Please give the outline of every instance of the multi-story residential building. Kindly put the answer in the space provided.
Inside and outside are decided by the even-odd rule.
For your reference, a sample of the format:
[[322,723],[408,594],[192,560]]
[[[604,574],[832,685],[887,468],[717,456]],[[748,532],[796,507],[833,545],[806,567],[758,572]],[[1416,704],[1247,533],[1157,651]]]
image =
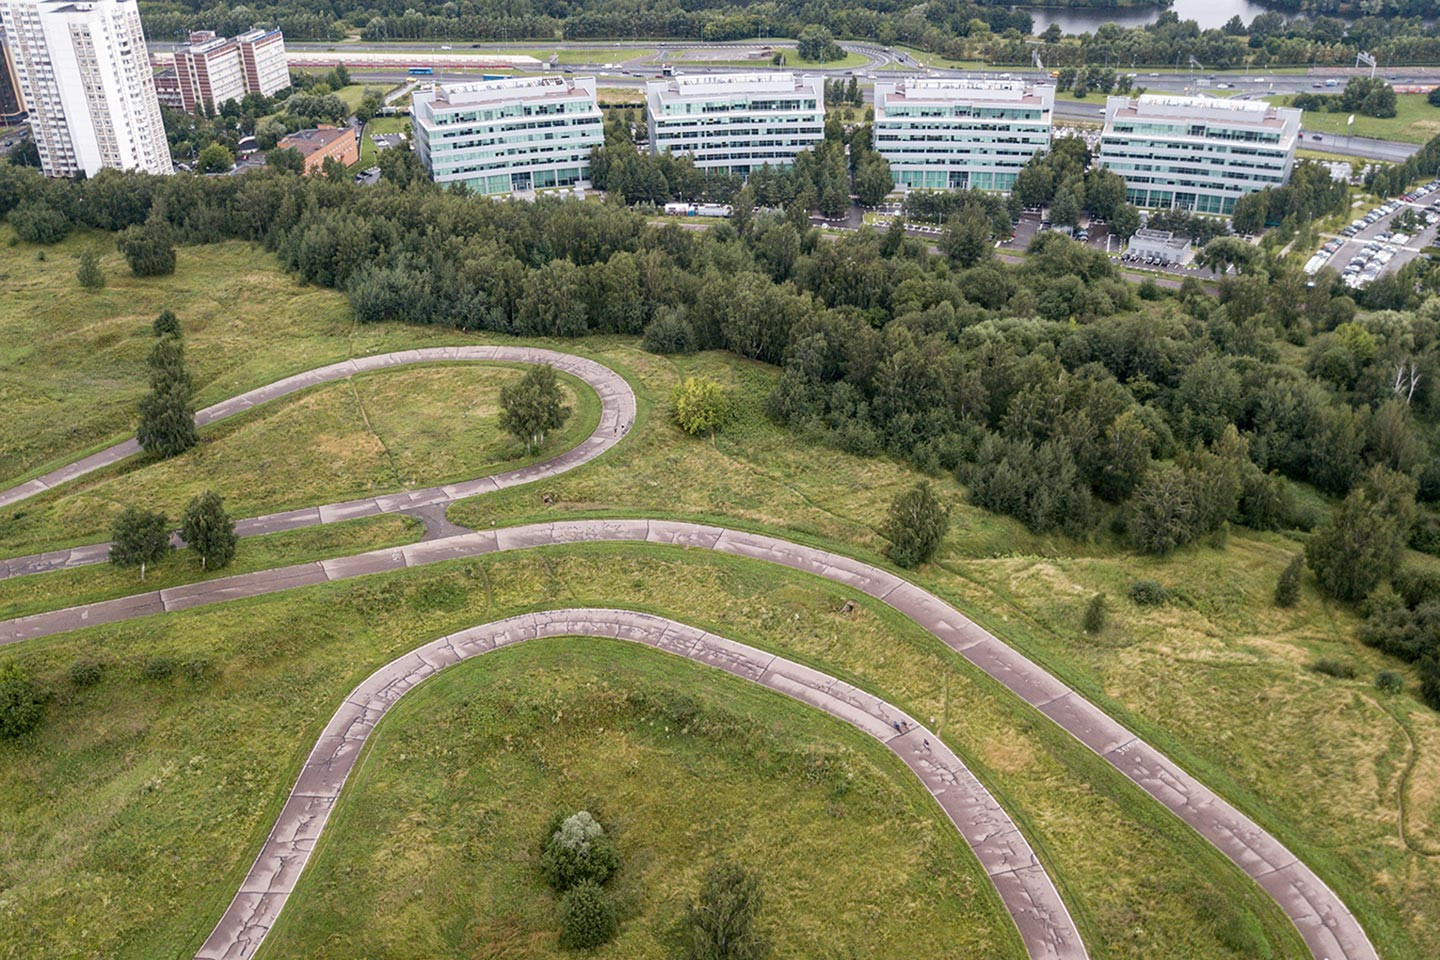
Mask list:
[[888,160],[897,186],[905,188],[1010,190],[1020,169],[1038,152],[1049,148],[1051,140],[1054,87],[1018,81],[993,81],[954,79],[913,79],[875,82],[873,148]]
[[189,44],[174,51],[174,67],[180,98],[180,107],[188,112],[195,112],[203,107],[212,113],[228,101],[239,101],[246,94],[245,77],[238,44],[234,39],[217,37],[213,31],[191,33]]
[[92,175],[107,167],[171,174],[172,166],[136,0],[0,0],[0,17],[17,70],[20,92],[30,112],[30,121],[43,171],[50,176]]
[[415,150],[434,181],[444,184],[461,183],[480,194],[498,194],[587,184],[590,176],[590,151],[604,141],[602,116],[596,102],[594,77],[542,76],[444,84],[414,92],[412,100],[412,125]]
[[823,78],[778,72],[754,74],[709,74],[666,78],[646,83],[647,119],[652,153],[688,154],[698,168],[720,170],[745,176],[759,166],[788,167],[799,153],[817,146],[824,138]]
[[1136,98],[1109,96],[1098,162],[1126,179],[1128,201],[1140,207],[1163,208],[1176,207],[1204,213],[1229,215],[1239,197],[1262,189],[1284,185],[1292,171],[1301,118],[1300,110],[1273,106],[1263,102],[1173,96],[1147,95]]
[[220,38],[212,31],[191,32],[187,45],[175,49],[172,66],[155,75],[158,97],[165,105],[191,112],[204,108],[214,111],[228,101],[242,99],[248,92],[270,96],[291,86],[282,32],[278,30],[254,30],[236,37]]
[[0,126],[8,126],[23,122],[27,116],[24,100],[21,95],[16,67],[4,38],[3,30],[0,30]]

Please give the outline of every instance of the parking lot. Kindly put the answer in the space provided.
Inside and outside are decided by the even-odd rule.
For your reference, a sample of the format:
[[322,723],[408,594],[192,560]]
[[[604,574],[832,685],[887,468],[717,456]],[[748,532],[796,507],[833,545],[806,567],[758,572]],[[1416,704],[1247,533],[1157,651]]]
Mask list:
[[[1434,243],[1440,223],[1440,181],[1433,181],[1413,192],[1388,202],[1355,221],[1325,243],[1304,267],[1311,276],[1328,266],[1340,272],[1346,284],[1352,288],[1362,288],[1385,274],[1398,270],[1421,253],[1424,248]],[[1423,227],[1417,230],[1404,229],[1396,223],[1408,210],[1419,216]]]

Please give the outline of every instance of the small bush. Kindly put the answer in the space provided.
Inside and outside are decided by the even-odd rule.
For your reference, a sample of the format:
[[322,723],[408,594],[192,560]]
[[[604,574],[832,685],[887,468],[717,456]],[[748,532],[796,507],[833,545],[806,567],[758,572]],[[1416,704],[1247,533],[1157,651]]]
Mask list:
[[1091,600],[1087,607],[1084,617],[1084,629],[1086,633],[1093,634],[1099,633],[1105,628],[1107,617],[1106,601],[1103,594],[1096,594]]
[[1170,593],[1165,586],[1156,581],[1150,580],[1138,580],[1131,584],[1128,590],[1129,599],[1139,606],[1157,606],[1166,603],[1170,598]]
[[1299,599],[1300,583],[1304,562],[1304,553],[1294,555],[1283,571],[1277,583],[1274,600],[1277,606],[1286,608],[1293,607]]
[[83,289],[92,291],[105,287],[105,276],[99,264],[99,256],[92,250],[83,252],[80,256],[77,271],[77,281]]
[[588,882],[602,884],[612,876],[619,866],[619,853],[599,823],[585,810],[559,820],[546,842],[541,857],[541,870],[548,884],[558,892],[563,892],[581,883]]
[[1392,580],[1395,592],[1399,594],[1408,608],[1415,609],[1428,600],[1440,599],[1440,571],[1412,567],[1403,568]]
[[1405,684],[1403,676],[1395,671],[1386,670],[1378,672],[1375,679],[1375,688],[1384,694],[1397,694],[1402,692]]
[[69,681],[76,687],[86,687],[95,685],[103,678],[104,664],[95,660],[82,660],[74,663],[69,667],[67,674]]
[[210,660],[203,658],[197,658],[188,661],[182,666],[186,677],[192,681],[197,682],[207,678],[210,672]]
[[155,656],[148,659],[141,667],[141,678],[150,681],[157,681],[170,678],[176,671],[176,664],[172,659],[162,656]]
[[1328,658],[1322,658],[1314,663],[1311,668],[1314,672],[1341,679],[1353,679],[1356,675],[1355,669],[1349,664]]
[[12,661],[0,666],[0,740],[16,739],[38,728],[43,719],[45,704],[50,695],[31,676]]
[[171,310],[167,308],[160,313],[153,322],[152,327],[153,334],[157,337],[170,336],[181,336],[182,330],[177,315]]
[[663,355],[692,352],[695,348],[695,334],[689,321],[673,312],[667,312],[656,317],[644,330],[642,341],[643,349],[653,353]]
[[565,892],[560,905],[560,946],[571,949],[590,949],[605,943],[614,937],[618,929],[617,912],[598,884],[591,881],[583,881]]

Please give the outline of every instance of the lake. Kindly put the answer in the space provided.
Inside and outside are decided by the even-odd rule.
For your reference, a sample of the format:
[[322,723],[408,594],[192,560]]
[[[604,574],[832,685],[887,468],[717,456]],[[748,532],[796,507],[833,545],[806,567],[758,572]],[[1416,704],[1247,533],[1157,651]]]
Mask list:
[[[1024,7],[1034,20],[1034,32],[1038,34],[1056,22],[1065,33],[1072,34],[1091,32],[1104,23],[1114,23],[1127,27],[1141,26],[1155,21],[1164,8],[1151,6],[1145,7],[1117,9],[1044,7]],[[1195,20],[1202,29],[1218,28],[1237,14],[1247,25],[1255,17],[1268,11],[1265,6],[1246,0],[1174,0],[1170,8],[1183,20]]]

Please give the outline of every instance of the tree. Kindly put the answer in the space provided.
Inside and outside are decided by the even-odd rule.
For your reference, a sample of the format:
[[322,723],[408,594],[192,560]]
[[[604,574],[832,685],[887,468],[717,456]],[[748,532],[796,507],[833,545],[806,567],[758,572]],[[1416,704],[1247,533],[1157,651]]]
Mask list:
[[48,693],[12,660],[0,667],[0,740],[14,740],[36,729],[43,719]]
[[554,820],[541,856],[541,870],[547,882],[555,890],[562,893],[578,885],[587,883],[597,885],[605,883],[619,867],[619,852],[603,828],[588,811],[578,811],[572,815]]
[[686,433],[693,436],[708,432],[713,440],[716,431],[724,426],[729,417],[730,399],[728,392],[717,383],[708,379],[691,377],[677,385],[672,395],[675,422]]
[[191,380],[185,368],[182,343],[177,336],[162,336],[155,342],[148,359],[151,390],[139,403],[140,422],[137,431],[137,439],[145,452],[162,457],[173,457],[195,445],[198,441],[194,420]]
[[803,29],[798,37],[797,51],[801,59],[817,62],[842,59],[845,52],[836,44],[830,31],[824,27],[812,24]]
[[124,256],[134,275],[138,277],[159,276],[173,274],[177,262],[169,226],[161,219],[153,216],[143,224],[129,226],[117,237],[117,247]]
[[187,546],[202,559],[202,569],[221,568],[229,564],[235,555],[237,540],[234,523],[224,509],[222,498],[211,490],[189,501],[183,515],[180,533]]
[[1110,232],[1123,242],[1133,235],[1140,227],[1140,211],[1130,203],[1122,203],[1115,208],[1109,222]]
[[1305,559],[1303,553],[1296,553],[1286,566],[1278,580],[1275,595],[1275,602],[1277,606],[1288,608],[1293,607],[1299,598],[1300,583]]
[[265,161],[268,168],[281,172],[290,173],[303,173],[305,168],[304,157],[296,148],[287,147],[283,148],[275,147],[265,152]]
[[560,908],[561,933],[559,939],[561,947],[581,950],[594,948],[612,940],[618,929],[617,910],[598,885],[592,881],[587,881],[570,888],[562,898]]
[[891,542],[890,558],[902,567],[909,568],[930,560],[938,549],[948,529],[950,520],[950,507],[939,500],[928,480],[921,480],[912,487],[898,495],[891,503],[887,525],[882,532]]
[[181,327],[177,316],[171,309],[167,308],[162,310],[153,322],[152,329],[154,336],[159,337],[172,336],[177,337],[181,336]]
[[1305,558],[1322,590],[1330,596],[1346,601],[1358,601],[1367,595],[1394,570],[1403,542],[1396,519],[1381,508],[1364,488],[1358,486],[1346,498],[1328,523],[1315,532],[1306,544]]
[[25,200],[9,212],[8,219],[18,238],[24,242],[49,245],[59,242],[67,236],[73,225],[69,217],[63,212],[40,200]]
[[413,185],[430,182],[429,175],[420,160],[408,146],[397,146],[381,151],[376,162],[380,170],[382,180],[393,184],[401,189],[408,189]]
[[234,166],[234,158],[230,151],[222,144],[217,142],[212,142],[199,152],[196,162],[196,171],[203,174],[216,174],[228,172]]
[[103,288],[107,282],[100,266],[98,254],[92,250],[87,250],[80,254],[77,272],[77,280],[83,289],[93,291]]
[[684,960],[766,960],[771,954],[771,944],[761,928],[759,916],[764,904],[764,894],[759,880],[737,864],[721,863],[706,870],[697,901],[688,905],[680,929],[680,957]]
[[977,207],[971,206],[951,217],[947,223],[941,247],[958,266],[968,268],[989,257],[993,249],[991,245],[992,227],[990,219]]
[[112,564],[122,567],[140,567],[141,581],[145,580],[146,567],[163,559],[171,548],[170,533],[166,517],[161,513],[148,511],[132,506],[121,513],[112,527],[109,559]]
[[889,163],[884,157],[872,153],[867,155],[857,168],[854,180],[854,188],[859,203],[868,206],[875,206],[881,203],[894,188],[894,182]]
[[543,445],[546,432],[560,428],[568,419],[572,409],[563,403],[564,397],[554,368],[547,364],[534,365],[518,380],[503,387],[500,393],[501,414],[499,426],[526,444],[527,455],[535,448]]

